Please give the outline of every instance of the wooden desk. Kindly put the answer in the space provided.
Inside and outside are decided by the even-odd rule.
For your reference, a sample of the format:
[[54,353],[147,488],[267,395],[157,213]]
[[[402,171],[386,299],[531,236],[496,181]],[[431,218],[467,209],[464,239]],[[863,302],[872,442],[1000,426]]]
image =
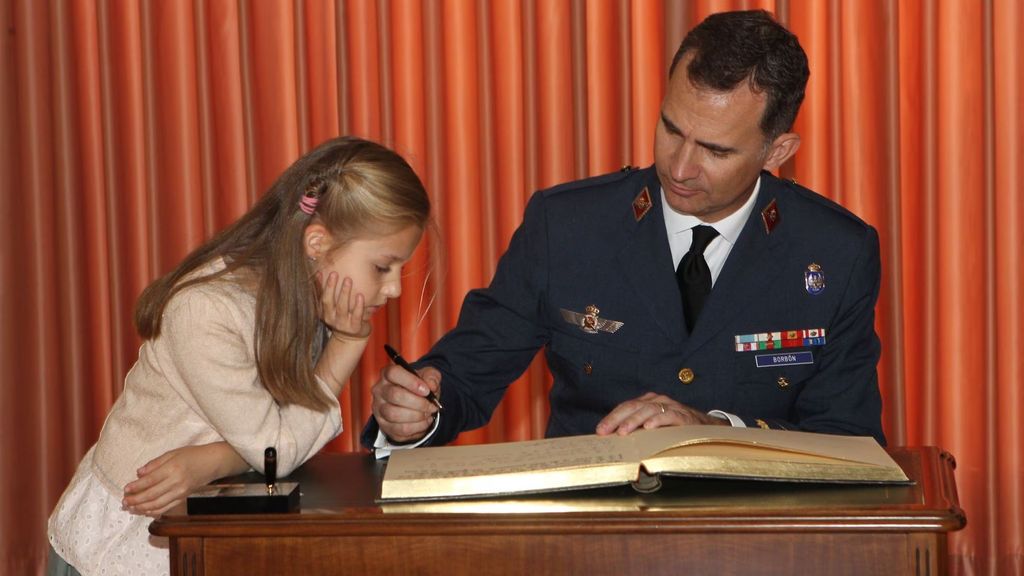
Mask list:
[[827,486],[756,482],[668,479],[658,493],[643,495],[624,487],[507,500],[376,505],[384,465],[359,454],[320,454],[292,475],[302,483],[302,513],[284,515],[206,516],[167,515],[151,524],[150,533],[171,538],[171,574],[195,576],[233,574],[658,574],[921,574],[934,575],[946,573],[947,533],[964,527],[966,519],[958,503],[951,456],[934,448],[891,448],[890,453],[916,484],[908,487]]

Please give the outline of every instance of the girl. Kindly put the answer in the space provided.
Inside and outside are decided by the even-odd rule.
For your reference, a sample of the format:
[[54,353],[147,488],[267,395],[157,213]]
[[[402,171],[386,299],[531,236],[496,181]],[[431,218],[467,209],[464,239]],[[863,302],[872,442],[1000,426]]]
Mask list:
[[165,540],[148,535],[149,520],[181,502],[191,490],[224,476],[261,468],[264,448],[276,447],[279,473],[284,477],[342,431],[338,395],[356,366],[370,334],[370,316],[400,292],[400,272],[420,240],[429,217],[429,200],[418,177],[399,155],[375,143],[347,137],[326,142],[296,161],[240,220],[190,254],[176,269],[151,284],[138,299],[134,321],[144,343],[95,445],[86,454],[48,522],[50,574],[166,574],[170,570]]

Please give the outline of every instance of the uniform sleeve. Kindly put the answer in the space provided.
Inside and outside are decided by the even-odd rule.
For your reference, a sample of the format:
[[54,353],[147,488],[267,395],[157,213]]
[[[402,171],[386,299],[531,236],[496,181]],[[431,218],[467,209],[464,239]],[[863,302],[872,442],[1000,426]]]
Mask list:
[[262,472],[264,449],[271,446],[277,449],[278,475],[286,475],[308,459],[341,431],[340,405],[327,385],[318,379],[318,383],[332,400],[330,408],[322,413],[297,405],[280,406],[263,386],[258,375],[251,343],[253,327],[238,310],[238,304],[226,294],[197,287],[177,294],[165,310],[160,338],[165,339],[172,365],[167,367],[168,379],[190,405],[254,468]]
[[807,382],[794,407],[794,421],[757,418],[756,414],[741,415],[747,425],[850,435],[873,436],[884,446],[885,440],[881,425],[881,398],[878,385],[877,366],[881,348],[880,341],[874,329],[875,309],[880,287],[880,261],[878,236],[873,228],[868,227],[852,270],[837,315],[828,328],[826,345],[822,349],[818,370]]
[[[470,291],[464,300],[456,327],[445,335],[416,366],[431,365],[442,373],[440,401],[443,405],[439,426],[426,444],[437,445],[449,443],[462,431],[478,428],[486,424],[510,384],[524,372],[538,351],[551,338],[544,322],[542,304],[547,288],[547,235],[543,193],[537,192],[531,199],[526,209],[523,222],[514,234],[507,250],[499,262],[493,279],[488,288]],[[372,416],[362,436],[363,445],[372,448],[379,427]]]

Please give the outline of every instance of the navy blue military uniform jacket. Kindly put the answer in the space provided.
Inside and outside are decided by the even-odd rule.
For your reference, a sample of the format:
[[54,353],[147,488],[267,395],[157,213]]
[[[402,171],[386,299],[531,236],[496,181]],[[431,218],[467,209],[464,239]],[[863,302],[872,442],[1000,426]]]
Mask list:
[[[798,185],[763,173],[757,203],[722,269],[692,334],[687,332],[662,212],[660,186],[653,167],[576,181],[534,194],[489,287],[468,293],[457,325],[420,362],[442,372],[440,424],[429,444],[446,444],[463,431],[485,425],[509,385],[525,370],[538,349],[543,347],[553,378],[547,436],[593,434],[598,422],[620,403],[652,390],[702,411],[718,409],[740,416],[748,425],[876,437],[884,445],[876,367],[881,347],[873,325],[880,280],[878,233],[846,209]],[[639,219],[633,203],[646,187],[651,208]],[[622,323],[615,332],[590,327],[604,320]],[[363,440],[371,446],[378,430],[372,417]],[[587,318],[588,306],[598,309]]]

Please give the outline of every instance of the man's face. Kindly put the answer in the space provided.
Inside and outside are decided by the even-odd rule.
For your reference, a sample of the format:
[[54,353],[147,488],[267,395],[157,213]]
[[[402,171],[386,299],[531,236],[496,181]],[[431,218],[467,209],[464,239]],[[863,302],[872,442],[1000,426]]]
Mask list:
[[752,93],[747,82],[743,82],[730,92],[713,92],[695,87],[689,80],[686,69],[692,56],[686,56],[679,62],[670,80],[667,93],[662,103],[661,117],[656,130],[654,152],[656,168],[668,205],[677,212],[696,216],[706,222],[715,222],[731,214],[743,205],[751,193],[762,168],[773,170],[795,151],[795,146],[788,152],[775,149],[788,137],[800,142],[794,134],[783,134],[769,146],[759,124],[766,105],[766,95]]

